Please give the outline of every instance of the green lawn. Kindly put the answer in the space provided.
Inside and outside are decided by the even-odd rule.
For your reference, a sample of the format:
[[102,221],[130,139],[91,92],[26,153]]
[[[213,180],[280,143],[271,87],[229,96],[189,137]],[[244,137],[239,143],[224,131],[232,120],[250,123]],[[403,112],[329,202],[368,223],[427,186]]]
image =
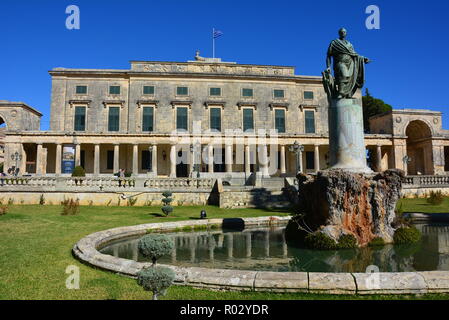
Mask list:
[[[78,216],[60,216],[61,206],[18,205],[11,206],[9,212],[0,218],[0,299],[150,299],[150,294],[137,285],[135,280],[84,265],[71,256],[71,249],[78,240],[90,233],[115,227],[153,222],[184,220],[198,217],[202,207],[176,207],[172,216],[166,218],[157,216],[160,212],[160,207],[101,207],[83,206]],[[353,296],[336,296],[301,294],[283,294],[227,292],[217,292],[177,286],[172,286],[164,299],[335,299],[354,299]],[[272,215],[286,215],[287,213],[267,211],[256,209],[243,209],[225,210],[210,206],[205,208],[209,217],[248,217]],[[65,284],[67,275],[65,271],[68,265],[80,266],[80,290],[67,290]],[[355,297],[362,299],[415,299],[415,296],[374,296],[372,297]],[[428,295],[421,298],[449,299],[449,295]]]
[[405,212],[411,212],[434,213],[449,213],[449,197],[445,197],[443,201],[440,205],[432,205],[427,203],[427,199],[423,198],[405,199],[401,199],[398,203],[397,208],[401,207],[402,202],[402,210]]

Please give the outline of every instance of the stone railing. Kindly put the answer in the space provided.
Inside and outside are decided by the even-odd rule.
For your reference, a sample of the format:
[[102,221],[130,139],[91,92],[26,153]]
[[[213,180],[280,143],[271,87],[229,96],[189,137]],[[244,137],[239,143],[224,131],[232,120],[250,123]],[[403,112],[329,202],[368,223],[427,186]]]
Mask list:
[[189,178],[155,178],[137,177],[133,178],[101,177],[41,177],[36,176],[32,177],[0,177],[0,189],[5,191],[30,192],[38,190],[42,191],[79,192],[121,192],[126,191],[147,192],[165,190],[184,192],[210,192],[215,184],[216,179],[208,178],[193,179]]
[[443,175],[417,175],[415,176],[407,176],[404,184],[404,188],[445,188],[445,187],[449,188],[449,176]]

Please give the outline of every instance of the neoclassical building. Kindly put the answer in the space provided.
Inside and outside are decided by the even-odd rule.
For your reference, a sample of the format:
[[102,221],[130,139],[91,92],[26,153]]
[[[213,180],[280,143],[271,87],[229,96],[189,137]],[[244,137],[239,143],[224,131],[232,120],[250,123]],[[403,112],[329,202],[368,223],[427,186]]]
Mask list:
[[[166,177],[218,177],[223,176],[248,177],[255,172],[260,172],[265,176],[294,176],[296,171],[312,172],[328,168],[328,103],[320,76],[296,75],[293,66],[249,65],[223,62],[218,59],[198,58],[194,61],[171,62],[131,61],[130,69],[80,69],[56,68],[50,71],[52,82],[50,128],[47,132],[39,130],[41,113],[23,103],[0,101],[0,118],[6,125],[3,141],[5,150],[4,171],[17,167],[20,175],[69,175],[75,165],[83,165],[88,175],[111,175],[122,169],[134,175]],[[406,170],[409,175],[441,175],[449,171],[449,132],[443,129],[441,112],[405,109],[379,115],[370,119],[371,133],[365,135],[370,167],[377,171],[395,168]],[[303,147],[303,151],[295,153],[291,146],[296,142]]]

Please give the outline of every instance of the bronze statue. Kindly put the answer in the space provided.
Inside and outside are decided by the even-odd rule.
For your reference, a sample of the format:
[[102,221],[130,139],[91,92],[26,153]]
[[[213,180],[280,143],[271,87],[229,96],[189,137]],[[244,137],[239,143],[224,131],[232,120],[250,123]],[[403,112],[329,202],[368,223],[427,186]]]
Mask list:
[[[365,79],[364,76],[365,68],[364,64],[371,62],[368,58],[358,55],[355,51],[352,45],[346,38],[347,33],[346,29],[342,28],[339,31],[339,39],[336,39],[331,42],[328,49],[326,63],[327,68],[323,73],[323,83],[329,99],[337,99],[352,98],[355,93],[358,89],[363,87]],[[333,62],[334,76],[332,76],[330,68],[332,56],[333,58]]]

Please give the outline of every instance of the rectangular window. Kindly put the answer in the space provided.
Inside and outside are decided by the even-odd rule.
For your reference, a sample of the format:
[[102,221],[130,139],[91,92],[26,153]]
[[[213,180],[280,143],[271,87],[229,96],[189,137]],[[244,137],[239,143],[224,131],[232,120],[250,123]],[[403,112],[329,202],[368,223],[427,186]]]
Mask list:
[[120,107],[109,107],[108,124],[108,131],[119,131],[120,110]]
[[151,171],[151,164],[152,166],[151,159],[151,154],[149,150],[143,150],[142,153],[141,160],[141,164],[142,170],[146,170]]
[[255,130],[254,129],[254,124],[253,113],[253,109],[252,109],[247,108],[243,109],[243,132]]
[[76,94],[87,94],[87,86],[76,86]]
[[154,86],[144,86],[143,89],[143,94],[148,95],[154,95]]
[[274,98],[284,98],[284,90],[279,90],[277,89],[273,91]]
[[285,133],[285,110],[283,109],[275,109],[275,129],[279,130],[278,131],[278,133]]
[[221,131],[221,109],[219,108],[211,108],[210,111],[210,129],[216,131]]
[[109,94],[120,94],[120,86],[110,86],[109,89]]
[[186,107],[179,107],[175,110],[177,111],[176,122],[176,128],[179,130],[188,130],[188,108]]
[[188,95],[188,87],[177,87],[177,89],[176,94],[179,95],[185,96]]
[[146,132],[150,132],[153,131],[154,115],[154,108],[152,107],[143,107],[142,112],[142,131]]
[[315,133],[315,126],[314,111],[305,111],[305,133]]
[[304,91],[304,99],[310,100],[314,99],[314,93],[311,91]]
[[86,107],[82,106],[76,106],[75,109],[75,115],[74,130],[77,131],[85,131],[86,111]]
[[210,88],[210,93],[209,91],[210,96],[221,96],[221,88]]
[[245,97],[253,97],[253,90],[254,89],[244,88],[242,90],[242,96]]
[[114,156],[114,151],[112,150],[108,150],[107,153],[107,168],[105,169],[109,170],[113,170]]
[[306,154],[306,169],[310,170],[314,170],[315,169],[314,164],[314,154],[313,150],[312,152],[307,151]]

